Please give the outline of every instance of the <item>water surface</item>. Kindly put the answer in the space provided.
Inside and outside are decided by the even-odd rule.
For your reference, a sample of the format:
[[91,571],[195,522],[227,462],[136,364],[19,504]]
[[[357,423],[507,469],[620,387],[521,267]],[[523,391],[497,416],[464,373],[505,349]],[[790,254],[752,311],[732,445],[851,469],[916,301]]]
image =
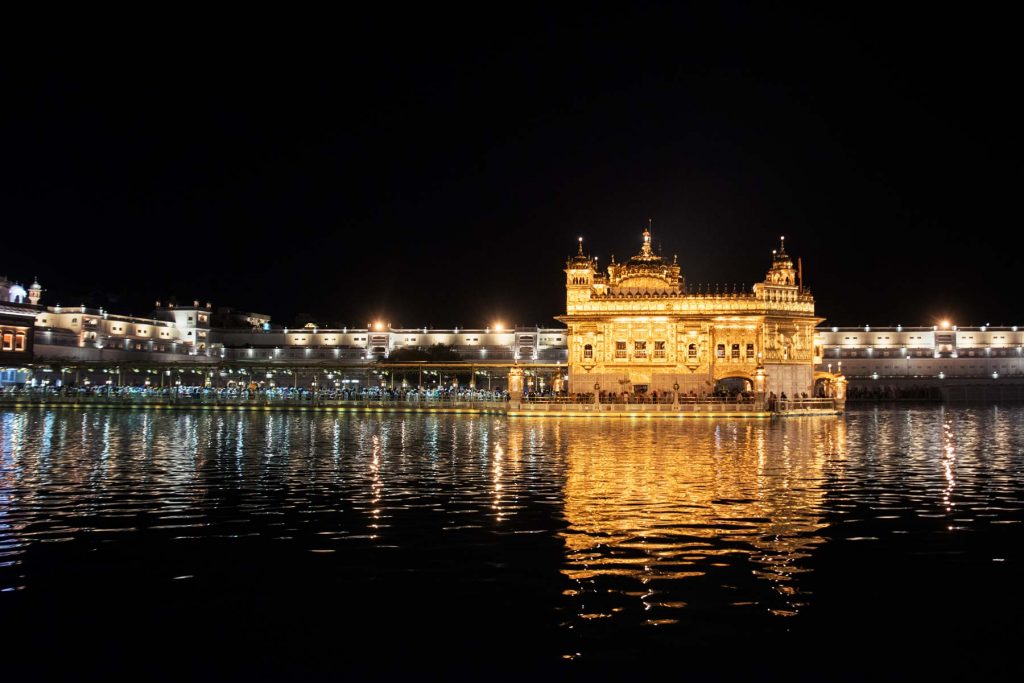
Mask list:
[[962,671],[1011,678],[1022,669],[1014,652],[1021,635],[1021,522],[1024,518],[1024,408],[956,407],[857,409],[842,417],[757,420],[565,420],[435,415],[388,416],[25,410],[0,412],[0,609],[11,671],[99,675],[273,677],[346,673],[383,676],[421,670],[456,676],[498,671],[623,675],[658,668],[726,677],[754,674],[776,678]]

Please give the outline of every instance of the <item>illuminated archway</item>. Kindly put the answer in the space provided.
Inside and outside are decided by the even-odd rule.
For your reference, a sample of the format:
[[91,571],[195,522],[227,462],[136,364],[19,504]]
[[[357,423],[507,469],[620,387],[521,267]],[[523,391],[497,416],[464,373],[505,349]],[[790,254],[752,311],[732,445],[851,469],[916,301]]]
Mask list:
[[813,397],[825,397],[830,398],[835,396],[836,388],[836,380],[837,376],[829,372],[821,371],[815,371],[813,377]]
[[749,373],[738,371],[724,373],[716,378],[714,386],[715,393],[722,394],[733,395],[741,393],[751,393],[754,389],[753,377]]

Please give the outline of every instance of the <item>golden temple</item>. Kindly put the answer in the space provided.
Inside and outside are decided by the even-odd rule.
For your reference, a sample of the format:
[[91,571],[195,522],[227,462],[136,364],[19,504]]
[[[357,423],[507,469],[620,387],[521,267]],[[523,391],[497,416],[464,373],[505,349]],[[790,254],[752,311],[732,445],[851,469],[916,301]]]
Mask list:
[[801,272],[787,253],[783,237],[763,281],[754,285],[749,292],[710,292],[687,287],[676,256],[670,261],[652,251],[650,224],[643,231],[640,252],[623,263],[612,262],[602,274],[594,257],[584,254],[582,237],[576,255],[566,262],[566,314],[556,318],[567,326],[569,393],[638,394],[678,392],[699,397],[712,394],[724,379],[743,384],[743,390],[793,398],[813,395],[814,364],[820,361],[820,350],[815,348],[815,326],[824,320],[815,316],[813,295],[803,287]]

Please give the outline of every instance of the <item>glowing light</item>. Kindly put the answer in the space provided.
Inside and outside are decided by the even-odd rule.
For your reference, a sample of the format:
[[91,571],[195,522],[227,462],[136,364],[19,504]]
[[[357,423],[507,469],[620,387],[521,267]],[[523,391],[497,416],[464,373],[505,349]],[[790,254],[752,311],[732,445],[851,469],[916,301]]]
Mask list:
[[943,329],[949,329],[950,327],[950,321],[945,319],[943,320],[942,320],[940,324]]
[[374,324],[374,329],[379,331],[383,330],[384,324],[380,321],[376,321]]
[[495,322],[493,325],[493,329],[497,332],[502,332],[504,328],[504,327],[503,323],[499,322]]

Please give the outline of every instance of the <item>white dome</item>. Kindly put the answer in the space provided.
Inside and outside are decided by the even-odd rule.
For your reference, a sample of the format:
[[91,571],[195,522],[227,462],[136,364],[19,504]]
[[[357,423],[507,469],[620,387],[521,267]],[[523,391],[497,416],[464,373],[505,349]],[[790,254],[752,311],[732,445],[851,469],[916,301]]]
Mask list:
[[14,302],[23,303],[27,298],[27,293],[23,286],[19,284],[12,284],[9,288],[9,301]]

